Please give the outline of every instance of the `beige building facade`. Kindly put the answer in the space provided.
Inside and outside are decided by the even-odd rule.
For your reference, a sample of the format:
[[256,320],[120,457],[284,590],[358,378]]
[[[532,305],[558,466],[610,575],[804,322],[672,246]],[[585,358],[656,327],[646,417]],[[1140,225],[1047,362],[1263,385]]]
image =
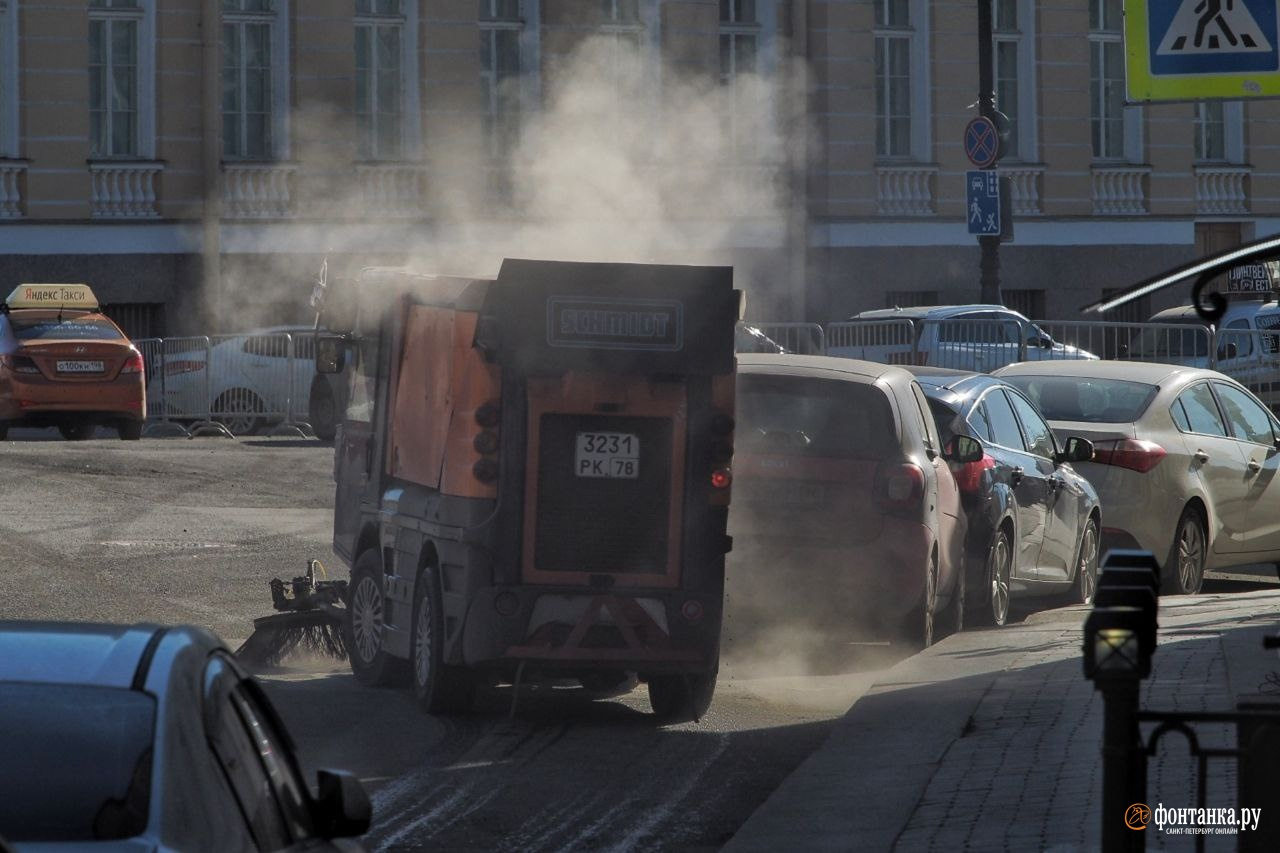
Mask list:
[[[0,291],[23,281],[88,281],[134,335],[181,334],[307,320],[307,298],[323,257],[337,276],[366,263],[437,262],[447,272],[485,272],[502,255],[541,253],[565,257],[735,263],[754,318],[830,321],[870,307],[978,301],[979,254],[965,223],[963,129],[977,113],[977,5],[956,0],[0,0]],[[1120,0],[993,0],[997,106],[1011,118],[1009,148],[998,169],[1012,180],[1014,235],[999,251],[1005,302],[1039,318],[1074,318],[1080,305],[1204,251],[1280,232],[1280,105],[1273,101],[1124,105]],[[1177,292],[1128,309],[1132,319],[1187,296]]]

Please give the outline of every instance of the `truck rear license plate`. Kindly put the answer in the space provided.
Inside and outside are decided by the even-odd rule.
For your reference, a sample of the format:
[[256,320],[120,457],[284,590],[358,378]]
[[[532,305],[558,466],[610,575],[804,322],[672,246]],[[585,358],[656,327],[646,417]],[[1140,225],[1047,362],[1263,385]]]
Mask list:
[[60,360],[56,362],[56,370],[61,373],[91,373],[104,371],[104,362],[100,360]]
[[576,437],[575,472],[578,477],[634,479],[638,477],[639,465],[639,440],[636,434],[609,432],[578,432]]

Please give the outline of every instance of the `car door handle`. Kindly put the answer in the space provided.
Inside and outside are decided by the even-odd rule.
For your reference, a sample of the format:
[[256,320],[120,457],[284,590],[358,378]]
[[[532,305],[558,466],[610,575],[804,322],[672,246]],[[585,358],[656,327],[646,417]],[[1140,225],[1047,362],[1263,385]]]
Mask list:
[[1196,460],[1202,463],[1205,463],[1209,461],[1209,454],[1201,449],[1199,449],[1192,455]]
[[1246,466],[1251,473],[1257,473],[1261,469],[1262,465],[1256,460],[1251,459]]
[[1016,466],[1011,469],[1010,476],[1011,484],[1015,486],[1019,484],[1024,477],[1024,469],[1020,466]]

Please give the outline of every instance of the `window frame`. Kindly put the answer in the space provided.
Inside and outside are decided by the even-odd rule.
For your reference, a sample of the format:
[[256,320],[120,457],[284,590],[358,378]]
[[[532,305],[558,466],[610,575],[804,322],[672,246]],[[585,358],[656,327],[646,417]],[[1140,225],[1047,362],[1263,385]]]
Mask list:
[[[1104,165],[1142,162],[1143,153],[1143,115],[1141,107],[1120,105],[1121,132],[1118,152],[1099,152],[1093,144],[1093,126],[1095,122],[1106,120],[1105,93],[1099,93],[1099,101],[1094,100],[1092,89],[1096,79],[1105,79],[1107,68],[1101,68],[1101,75],[1095,63],[1101,57],[1105,66],[1105,44],[1116,44],[1120,46],[1119,86],[1124,87],[1125,81],[1123,27],[1123,15],[1113,22],[1107,18],[1108,0],[1090,0],[1090,18],[1088,35],[1090,72],[1090,120],[1092,161]],[[1095,27],[1095,18],[1101,21],[1101,27]]]
[[[999,0],[991,0],[993,29],[993,63],[996,99],[996,108],[1009,117],[1012,124],[1011,138],[1016,142],[1017,147],[1003,158],[1008,162],[1021,163],[1033,163],[1039,160],[1037,108],[1038,110],[1038,69],[1036,53],[1036,0],[1013,0],[1016,19],[1012,26],[1004,27],[999,12]],[[1006,103],[999,98],[1001,80],[999,62],[999,48],[1001,44],[1014,45],[1016,74],[1012,81],[1015,86],[1014,112],[1010,112]]]
[[[1038,412],[1034,404],[1024,395],[1019,390],[1004,388],[1022,434],[1024,448],[1026,453],[1034,457],[1054,462],[1061,450],[1057,444],[1055,434],[1051,425]],[[1015,401],[1021,401],[1027,408],[1028,412],[1038,420],[1045,428],[1050,443],[1050,455],[1044,456],[1032,447],[1027,424]]]
[[[482,0],[490,10],[489,14],[478,17],[477,24],[481,39],[487,41],[487,52],[492,65],[486,67],[483,48],[481,54],[481,81],[484,100],[483,110],[485,145],[490,159],[501,160],[516,146],[526,107],[522,81],[526,72],[524,55],[525,51],[526,5],[538,6],[537,2],[530,4],[525,0],[516,0],[516,13],[514,17],[502,17],[492,11],[502,0]],[[517,55],[515,79],[499,77],[498,49],[499,34],[514,32]],[[516,110],[513,139],[502,141],[501,122],[503,99],[500,94],[504,85],[516,87]]]
[[[221,25],[225,28],[228,24],[241,27],[254,24],[268,26],[269,34],[267,40],[270,52],[268,67],[268,83],[270,90],[267,99],[269,113],[266,124],[270,139],[263,158],[227,154],[224,138],[220,139],[223,160],[238,163],[269,162],[288,159],[291,153],[289,30],[290,15],[289,0],[272,0],[270,11],[221,9]],[[244,77],[242,64],[236,68],[241,74],[242,118],[244,113]],[[221,74],[226,74],[225,41],[221,45],[223,60]],[[220,118],[224,123],[226,111],[220,108]],[[242,126],[242,138],[248,131]]]
[[[105,48],[110,48],[110,30],[116,21],[133,21],[136,27],[134,86],[135,94],[133,125],[134,140],[133,151],[126,153],[93,151],[94,127],[93,93],[91,88],[89,101],[90,121],[90,161],[145,161],[154,159],[156,148],[155,102],[156,98],[156,19],[155,0],[132,0],[132,6],[112,6],[112,0],[91,0],[88,12],[91,40],[93,20],[108,23]],[[107,137],[109,150],[112,138],[111,109],[107,108],[102,113],[108,117]],[[109,79],[112,64],[108,61],[103,64]],[[111,100],[110,87],[106,95],[107,102]]]
[[[1183,430],[1172,410],[1172,404],[1169,414],[1177,429],[1184,434],[1197,435],[1213,438],[1230,438],[1229,426],[1216,395],[1207,380],[1202,380],[1191,384],[1179,391],[1175,397],[1174,404],[1182,406],[1187,423],[1187,429]],[[1183,397],[1199,387],[1205,387],[1214,406],[1213,410],[1217,415],[1218,421],[1222,429],[1222,433],[1207,433],[1196,430],[1182,401]]]
[[[996,433],[994,429],[994,423],[989,413],[984,409],[983,413],[986,421],[990,428],[991,438],[989,442],[992,446],[1027,455],[1033,455],[1026,449],[1026,439],[1022,432],[1021,424],[1012,403],[1005,397],[1005,403],[1009,408],[1014,417],[1014,424],[1019,434],[1020,445],[1016,447],[1003,444],[996,440]],[[994,386],[983,393],[975,405],[985,406],[989,398],[994,394],[1001,393],[1006,390],[1004,386]]]
[[[1194,163],[1202,165],[1233,165],[1245,163],[1244,146],[1245,105],[1243,101],[1198,101],[1194,103],[1193,131],[1195,135],[1193,149]],[[1206,144],[1205,133],[1208,126],[1204,110],[1215,106],[1221,108],[1222,144],[1222,152],[1215,156],[1216,152],[1209,152]]]
[[19,12],[16,0],[0,1],[0,158],[16,159],[20,156],[21,144],[20,121],[20,63]]
[[[421,154],[420,75],[418,56],[419,3],[415,0],[400,0],[398,13],[361,12],[357,9],[353,21],[355,39],[361,39],[361,29],[371,29],[369,61],[374,65],[372,78],[368,81],[369,125],[362,124],[367,120],[356,110],[357,159],[364,162],[403,162],[416,160]],[[377,95],[378,81],[376,63],[377,30],[384,27],[396,27],[399,31],[399,111],[400,129],[397,151],[383,151],[377,129]],[[357,66],[355,80],[357,99],[361,83],[361,70]],[[366,132],[370,140],[370,147],[365,151],[364,144]],[[369,0],[372,9],[376,9],[376,0]]]
[[[1240,442],[1262,447],[1276,449],[1277,433],[1277,424],[1274,416],[1267,407],[1242,388],[1230,383],[1219,380],[1213,380],[1208,383],[1214,396],[1217,401],[1225,424],[1229,431],[1228,437]],[[1255,407],[1265,415],[1271,432],[1271,440],[1267,442],[1259,442],[1250,436],[1237,434],[1236,426],[1229,414],[1224,400],[1218,396],[1222,393],[1219,389],[1228,389],[1234,392],[1244,395],[1246,402]]]
[[[907,65],[910,75],[907,87],[909,102],[906,113],[909,121],[907,151],[890,151],[887,125],[882,128],[883,117],[878,103],[873,108],[876,161],[889,163],[912,162],[928,162],[932,159],[931,112],[932,87],[930,70],[931,10],[928,0],[907,0],[907,23],[888,23],[894,0],[874,0],[876,11],[872,32],[874,57],[879,55],[882,40],[907,40]],[[878,93],[884,86],[880,74],[875,71],[873,85]]]

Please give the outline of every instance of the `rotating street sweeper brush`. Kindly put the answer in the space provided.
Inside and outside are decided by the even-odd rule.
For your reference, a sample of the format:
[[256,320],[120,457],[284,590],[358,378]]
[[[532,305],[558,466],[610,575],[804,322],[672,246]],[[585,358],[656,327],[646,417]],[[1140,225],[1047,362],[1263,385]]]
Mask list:
[[287,656],[298,651],[341,659],[347,658],[344,630],[348,583],[343,580],[328,580],[323,565],[317,560],[308,560],[306,573],[287,582],[275,577],[270,583],[273,606],[278,613],[255,619],[253,633],[236,651],[236,656],[251,667],[278,666]]

